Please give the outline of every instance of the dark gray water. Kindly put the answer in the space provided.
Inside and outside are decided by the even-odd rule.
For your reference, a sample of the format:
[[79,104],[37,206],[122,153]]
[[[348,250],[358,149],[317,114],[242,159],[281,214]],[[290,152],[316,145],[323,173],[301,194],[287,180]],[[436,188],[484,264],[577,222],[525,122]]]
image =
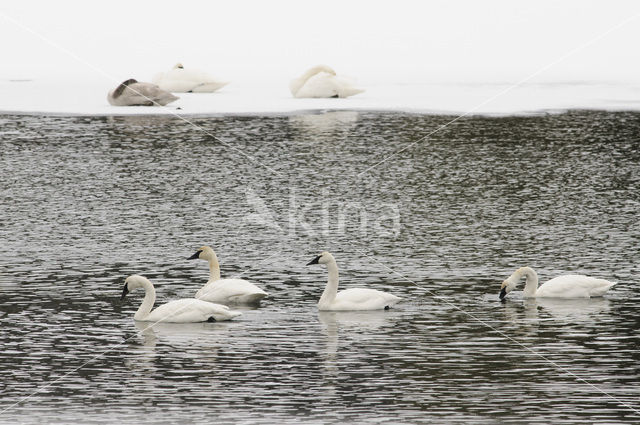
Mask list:
[[[640,113],[574,112],[545,116],[460,119],[423,142],[411,144],[454,118],[393,113],[330,112],[295,116],[197,118],[193,125],[167,117],[76,117],[0,116],[0,306],[1,352],[0,421],[6,423],[79,422],[390,423],[515,423],[566,424],[640,422],[640,225]],[[126,275],[142,273],[155,282],[159,302],[193,295],[208,278],[207,264],[185,260],[203,243],[215,247],[225,276],[240,276],[260,285],[271,294],[262,306],[229,323],[137,325],[132,317],[143,296],[135,291],[122,303],[119,298]],[[501,281],[523,264],[536,268],[542,280],[575,271],[620,282],[602,299],[525,301],[515,291],[504,304],[497,299]],[[333,251],[341,271],[341,288],[365,286],[388,291],[404,298],[397,308],[384,312],[318,313],[315,304],[326,282],[326,269],[304,265],[321,250]],[[397,156],[368,169],[399,149]]]

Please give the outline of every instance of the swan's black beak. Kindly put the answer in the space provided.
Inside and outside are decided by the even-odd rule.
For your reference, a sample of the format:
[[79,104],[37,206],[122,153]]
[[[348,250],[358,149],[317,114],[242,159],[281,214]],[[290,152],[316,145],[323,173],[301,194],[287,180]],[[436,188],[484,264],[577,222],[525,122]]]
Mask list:
[[503,300],[507,294],[506,287],[505,287],[501,289],[499,296],[500,300]]
[[319,255],[316,257],[308,263],[305,265],[309,266],[308,265],[318,264],[319,260],[321,257],[321,255]]
[[198,259],[200,254],[202,251],[203,250],[198,250],[198,251],[191,256],[192,257],[186,258],[189,260]]
[[128,284],[126,282],[125,284],[122,292],[121,299],[122,301],[129,292],[128,288]]

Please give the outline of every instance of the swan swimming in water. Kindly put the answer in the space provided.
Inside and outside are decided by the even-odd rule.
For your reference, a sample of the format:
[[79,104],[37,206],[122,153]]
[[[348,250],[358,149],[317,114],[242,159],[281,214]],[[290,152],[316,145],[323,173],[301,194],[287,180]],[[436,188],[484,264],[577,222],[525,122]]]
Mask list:
[[328,251],[323,251],[306,265],[319,264],[326,264],[329,275],[328,281],[324,291],[318,303],[318,309],[321,311],[347,311],[388,309],[400,301],[401,299],[397,296],[373,289],[355,288],[345,290],[338,292],[338,285],[339,277],[337,264],[334,257]]
[[159,73],[154,77],[153,82],[158,85],[161,89],[171,92],[176,92],[185,93],[189,92],[198,93],[209,93],[214,92],[228,84],[228,82],[218,81],[204,72],[190,69],[185,69],[181,63],[178,63],[169,71],[165,73]]
[[126,278],[121,298],[122,301],[128,293],[138,288],[144,288],[145,292],[145,296],[142,303],[134,316],[135,321],[167,322],[168,323],[188,323],[214,321],[225,321],[241,315],[242,313],[230,310],[227,306],[212,303],[192,298],[182,299],[171,301],[158,307],[152,311],[156,296],[154,286],[148,279],[143,276],[137,275],[132,275]]
[[159,88],[157,85],[138,81],[134,79],[128,79],[120,84],[117,88],[109,92],[107,98],[109,103],[114,106],[164,106],[174,101],[180,99],[168,92]]
[[561,275],[546,282],[538,288],[538,277],[536,272],[529,267],[521,267],[503,282],[499,296],[503,300],[507,294],[514,289],[523,276],[526,280],[524,291],[524,298],[546,297],[553,298],[586,298],[603,296],[616,283],[605,280],[582,275]]
[[364,92],[364,90],[353,87],[348,79],[344,77],[337,76],[335,71],[331,68],[325,65],[318,65],[305,72],[301,77],[294,79],[290,82],[290,91],[295,98],[344,98]]
[[209,261],[210,275],[209,282],[196,293],[196,298],[212,302],[217,302],[227,304],[259,304],[262,299],[268,295],[266,292],[255,285],[243,279],[221,279],[220,274],[220,269],[217,256],[213,249],[207,246],[203,246],[192,255],[188,260],[199,259]]

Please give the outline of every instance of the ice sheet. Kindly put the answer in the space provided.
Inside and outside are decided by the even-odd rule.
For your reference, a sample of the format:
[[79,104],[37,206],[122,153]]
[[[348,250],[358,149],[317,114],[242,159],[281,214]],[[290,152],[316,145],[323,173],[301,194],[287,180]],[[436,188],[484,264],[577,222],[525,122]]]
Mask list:
[[492,115],[531,114],[575,109],[640,110],[640,83],[574,82],[529,83],[516,86],[511,82],[487,84],[477,83],[422,83],[388,84],[372,82],[359,85],[366,89],[365,93],[346,99],[295,99],[289,93],[286,80],[271,83],[233,82],[217,93],[180,93],[179,100],[165,107],[118,107],[109,105],[106,99],[107,92],[116,85],[101,80],[75,80],[54,79],[37,79],[24,81],[6,80],[0,81],[0,112],[6,112],[78,115],[178,114],[183,115],[268,114],[315,110],[376,110],[401,111],[440,114],[481,114]]

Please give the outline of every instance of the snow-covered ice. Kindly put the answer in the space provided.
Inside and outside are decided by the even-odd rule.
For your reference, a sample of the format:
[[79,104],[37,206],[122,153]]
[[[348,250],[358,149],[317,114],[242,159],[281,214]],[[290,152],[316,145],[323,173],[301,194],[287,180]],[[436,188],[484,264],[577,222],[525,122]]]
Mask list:
[[109,105],[106,99],[107,91],[116,85],[97,81],[33,80],[29,81],[6,81],[0,81],[0,112],[41,113],[48,114],[81,115],[165,114],[198,115],[281,113],[311,110],[380,110],[446,114],[486,114],[490,115],[525,114],[573,109],[640,110],[640,84],[604,83],[530,83],[517,86],[512,83],[475,84],[459,83],[419,84],[379,84],[361,85],[367,89],[365,93],[346,99],[294,99],[289,92],[286,79],[274,85],[252,83],[234,82],[216,93],[179,93],[179,100],[164,107],[118,107]]
[[[435,113],[521,114],[571,109],[640,110],[640,56],[636,54],[640,31],[640,2],[621,0],[613,3],[593,0],[511,2],[507,0],[412,2],[408,1],[384,2],[330,0],[307,5],[294,0],[275,0],[271,2],[222,0],[214,2],[134,2],[119,0],[104,2],[23,0],[3,2],[0,6],[0,37],[3,41],[3,55],[0,70],[0,112],[67,114],[200,114],[286,113],[294,111],[326,109],[384,110]],[[156,73],[165,71],[178,62],[231,83],[214,94],[180,94],[180,100],[165,107],[112,107],[106,101],[107,92],[128,78],[150,82]],[[289,92],[289,81],[317,63],[329,65],[342,75],[353,77],[366,92],[348,99],[294,99]]]

